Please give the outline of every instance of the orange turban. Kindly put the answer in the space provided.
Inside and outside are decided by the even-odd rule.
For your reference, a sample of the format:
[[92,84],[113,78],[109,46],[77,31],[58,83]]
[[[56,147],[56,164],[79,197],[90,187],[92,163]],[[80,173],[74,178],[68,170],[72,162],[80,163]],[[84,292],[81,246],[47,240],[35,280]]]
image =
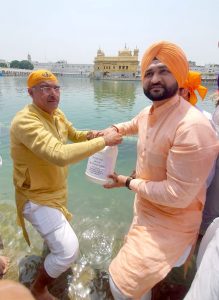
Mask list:
[[58,80],[55,75],[51,72],[47,70],[45,70],[41,69],[43,70],[38,70],[31,72],[29,76],[28,75],[27,84],[28,88],[30,88],[40,83],[40,82],[47,81],[53,81],[58,83]]
[[173,75],[178,83],[179,87],[183,85],[187,77],[188,71],[188,62],[186,57],[184,53],[181,48],[174,44],[166,41],[161,41],[151,45],[146,51],[143,56],[141,64],[141,74],[142,80],[143,80],[145,72],[153,60],[155,58],[156,58],[160,61],[166,65]]
[[187,79],[183,85],[182,88],[188,89],[190,94],[190,97],[189,102],[193,105],[195,105],[197,102],[197,97],[194,91],[197,90],[198,93],[202,99],[202,101],[205,97],[207,93],[208,89],[205,87],[201,85],[201,73],[194,71],[189,71]]

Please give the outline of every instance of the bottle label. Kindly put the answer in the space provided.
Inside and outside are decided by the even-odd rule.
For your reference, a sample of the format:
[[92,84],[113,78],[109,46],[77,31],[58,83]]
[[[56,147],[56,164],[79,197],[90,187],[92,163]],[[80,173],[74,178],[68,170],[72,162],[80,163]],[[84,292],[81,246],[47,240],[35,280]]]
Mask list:
[[110,180],[109,179],[108,176],[114,172],[115,164],[116,162],[117,152],[114,156],[112,150],[104,151],[105,150],[98,152],[91,156],[88,160],[87,168],[86,171],[86,175],[91,179],[95,179],[106,182]]
[[104,179],[106,178],[105,169],[105,162],[102,153],[96,153],[96,154],[90,157],[88,161],[87,170],[86,172],[94,176],[99,178]]

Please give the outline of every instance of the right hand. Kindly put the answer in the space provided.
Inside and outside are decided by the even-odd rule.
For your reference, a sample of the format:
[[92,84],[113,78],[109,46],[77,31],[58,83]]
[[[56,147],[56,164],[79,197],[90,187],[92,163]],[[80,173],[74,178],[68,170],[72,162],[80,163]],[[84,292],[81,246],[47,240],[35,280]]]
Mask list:
[[136,179],[136,170],[133,170],[131,174],[130,176],[129,174],[129,177],[133,177],[131,178]]
[[122,136],[121,134],[116,132],[115,130],[110,130],[112,131],[107,132],[103,137],[105,141],[105,145],[108,146],[112,146],[120,144],[122,141]]

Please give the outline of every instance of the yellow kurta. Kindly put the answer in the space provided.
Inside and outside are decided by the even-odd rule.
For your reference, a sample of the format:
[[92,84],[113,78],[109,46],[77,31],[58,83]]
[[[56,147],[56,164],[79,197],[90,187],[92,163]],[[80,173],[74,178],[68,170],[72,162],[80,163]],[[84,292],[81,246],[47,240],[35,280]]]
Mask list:
[[[16,200],[18,216],[18,223],[22,226],[25,238],[29,244],[29,240],[25,228],[22,212],[25,202],[29,199],[38,204],[45,205],[56,208],[62,211],[66,218],[70,220],[71,216],[66,207],[67,203],[67,165],[74,163],[86,158],[98,151],[103,149],[105,145],[105,140],[101,137],[88,141],[86,139],[87,131],[78,131],[73,128],[71,123],[66,118],[59,108],[51,116],[33,104],[24,107],[26,108],[17,113],[11,124],[11,154],[14,164],[13,178],[16,191]],[[67,144],[68,139],[75,143]]]
[[116,125],[121,133],[126,135],[138,134],[136,174],[137,178],[131,181],[130,186],[135,193],[134,216],[132,224],[123,246],[110,266],[110,273],[115,283],[124,294],[134,299],[138,299],[158,282],[164,278],[184,252],[186,248],[194,243],[200,225],[206,190],[205,182],[212,167],[218,151],[217,138],[209,122],[201,113],[182,98],[175,96],[163,105],[155,109],[151,107],[146,108],[130,122],[122,123]]

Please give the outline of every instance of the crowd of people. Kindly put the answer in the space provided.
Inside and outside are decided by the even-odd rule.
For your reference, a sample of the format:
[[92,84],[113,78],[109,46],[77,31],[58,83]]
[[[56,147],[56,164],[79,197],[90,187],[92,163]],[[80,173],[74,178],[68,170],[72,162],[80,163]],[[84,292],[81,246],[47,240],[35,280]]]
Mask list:
[[[120,188],[127,187],[134,198],[134,209],[132,223],[121,248],[109,267],[109,279],[111,291],[115,300],[151,299],[151,291],[154,286],[166,277],[173,267],[185,264],[191,257],[199,234],[203,236],[197,263],[198,271],[193,283],[185,299],[213,300],[219,298],[219,283],[217,279],[218,267],[212,268],[219,257],[216,250],[219,246],[218,233],[219,218],[218,191],[219,187],[218,158],[219,146],[215,119],[208,113],[197,108],[197,92],[203,100],[208,91],[201,83],[201,73],[189,71],[188,60],[183,50],[172,42],[162,41],[152,44],[144,53],[141,63],[141,74],[143,93],[152,103],[131,120],[116,124],[102,130],[80,131],[75,129],[59,108],[60,94],[59,82],[56,76],[48,70],[32,71],[27,80],[27,88],[32,101],[14,116],[10,128],[11,154],[13,162],[13,178],[15,189],[18,223],[22,228],[24,237],[30,246],[30,241],[25,225],[26,221],[30,222],[40,235],[50,251],[39,269],[30,291],[21,289],[27,299],[50,300],[55,299],[48,289],[51,283],[71,266],[77,259],[80,246],[76,235],[70,223],[71,215],[67,207],[67,170],[68,166],[86,158],[108,146],[119,145],[125,135],[138,135],[136,168],[133,176],[114,173],[110,175],[111,182],[104,185],[105,189]],[[0,256],[0,274],[7,272],[9,261],[8,257]],[[0,297],[13,286],[13,282],[0,282]],[[209,282],[209,292],[204,293],[202,282]]]

